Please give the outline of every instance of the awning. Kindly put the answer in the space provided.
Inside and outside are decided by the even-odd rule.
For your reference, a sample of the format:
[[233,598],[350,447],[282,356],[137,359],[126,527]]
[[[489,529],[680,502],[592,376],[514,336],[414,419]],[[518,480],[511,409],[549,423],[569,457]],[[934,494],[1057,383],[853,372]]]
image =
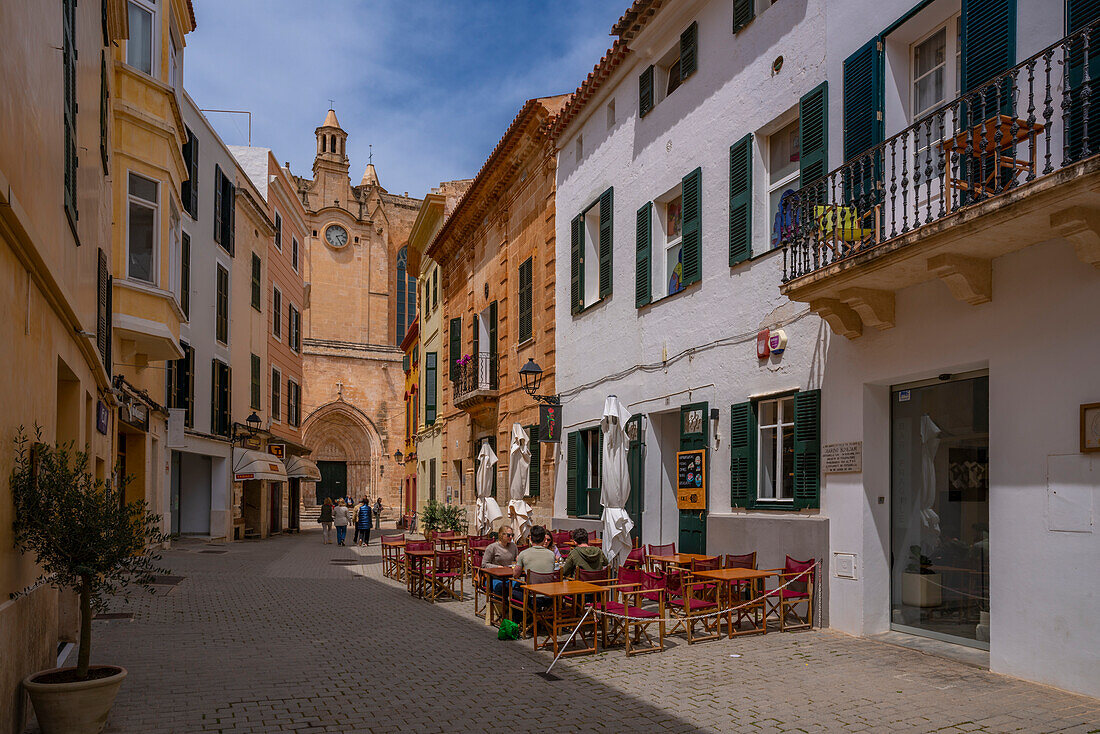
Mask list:
[[307,481],[321,481],[321,476],[317,464],[309,459],[299,456],[289,456],[285,463],[287,476],[290,478],[298,478]]
[[234,476],[235,481],[262,479],[278,481],[284,481],[288,478],[283,463],[276,457],[268,453],[259,451],[234,448],[233,456]]

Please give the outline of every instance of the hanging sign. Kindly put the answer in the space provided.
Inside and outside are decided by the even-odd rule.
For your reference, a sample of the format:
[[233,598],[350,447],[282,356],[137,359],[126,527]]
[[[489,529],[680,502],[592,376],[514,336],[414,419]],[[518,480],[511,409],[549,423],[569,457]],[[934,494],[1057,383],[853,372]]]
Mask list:
[[677,505],[680,510],[703,510],[707,509],[706,456],[706,449],[698,449],[677,452]]
[[285,457],[285,444],[277,443],[269,443],[267,447],[270,454],[281,460]]
[[556,443],[560,443],[561,437],[561,406],[558,404],[541,404],[539,407],[539,431],[538,438],[540,442]]
[[97,401],[96,428],[100,434],[107,435],[109,426],[109,411],[107,405],[101,400]]

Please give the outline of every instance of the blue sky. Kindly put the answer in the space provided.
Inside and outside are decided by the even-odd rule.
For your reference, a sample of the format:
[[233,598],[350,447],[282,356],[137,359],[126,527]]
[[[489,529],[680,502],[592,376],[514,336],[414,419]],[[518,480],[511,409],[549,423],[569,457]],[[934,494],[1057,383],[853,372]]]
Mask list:
[[[526,98],[573,92],[611,43],[610,29],[630,0],[309,0],[194,0],[197,28],[186,40],[184,84],[200,107],[252,111],[252,144],[269,148],[298,175],[310,175],[315,149],[313,130],[321,124],[332,98],[341,126],[347,131],[352,182],[357,184],[367,163],[368,144],[373,144],[374,162],[385,189],[420,197],[440,181],[473,177]],[[242,115],[208,115],[227,144],[247,144],[247,119]]]

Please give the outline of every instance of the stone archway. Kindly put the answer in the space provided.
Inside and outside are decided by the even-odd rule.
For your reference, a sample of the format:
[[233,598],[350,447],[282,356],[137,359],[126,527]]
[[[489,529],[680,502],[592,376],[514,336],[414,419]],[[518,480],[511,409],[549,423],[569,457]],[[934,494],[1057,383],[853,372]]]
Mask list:
[[[346,479],[348,495],[357,500],[364,496],[377,497],[382,487],[381,475],[383,443],[373,423],[361,410],[342,400],[337,400],[314,411],[306,420],[303,426],[303,438],[305,445],[311,449],[311,459],[320,462],[340,462],[346,464]],[[316,501],[316,484],[303,492],[303,501],[309,505]],[[392,499],[383,494],[383,502],[388,504]]]

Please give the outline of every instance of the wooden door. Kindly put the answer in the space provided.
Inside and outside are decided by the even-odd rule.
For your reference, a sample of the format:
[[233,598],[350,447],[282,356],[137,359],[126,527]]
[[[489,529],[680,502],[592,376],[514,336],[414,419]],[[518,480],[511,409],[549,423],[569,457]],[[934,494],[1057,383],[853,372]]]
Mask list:
[[[685,451],[709,448],[709,419],[708,402],[682,405],[680,415],[680,450]],[[706,553],[706,524],[707,510],[692,509],[679,511],[679,536],[678,551],[685,553]],[[706,475],[708,502],[709,508],[709,494],[710,472],[708,451],[706,458]]]
[[337,499],[343,499],[347,494],[347,463],[340,461],[319,461],[318,466],[321,478],[316,487],[317,504],[322,505],[326,497],[332,498],[334,504]]

